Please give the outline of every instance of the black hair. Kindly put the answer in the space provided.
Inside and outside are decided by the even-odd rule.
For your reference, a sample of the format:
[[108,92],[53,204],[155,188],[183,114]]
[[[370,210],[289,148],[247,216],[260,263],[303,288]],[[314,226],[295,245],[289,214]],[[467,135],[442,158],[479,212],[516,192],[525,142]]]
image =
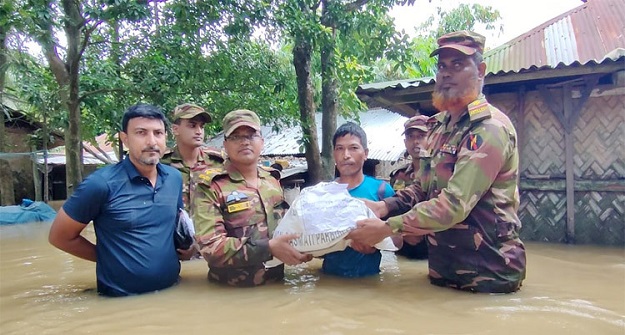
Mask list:
[[347,135],[352,135],[358,137],[360,140],[361,144],[366,151],[367,147],[367,137],[365,131],[357,124],[353,122],[347,122],[343,124],[335,131],[332,142],[333,148],[336,144],[336,142],[339,137],[343,137]]
[[154,119],[161,120],[167,130],[169,124],[168,120],[160,108],[156,106],[148,104],[142,103],[137,103],[127,109],[124,113],[122,120],[122,131],[127,132],[129,120],[134,118],[141,117],[150,119]]

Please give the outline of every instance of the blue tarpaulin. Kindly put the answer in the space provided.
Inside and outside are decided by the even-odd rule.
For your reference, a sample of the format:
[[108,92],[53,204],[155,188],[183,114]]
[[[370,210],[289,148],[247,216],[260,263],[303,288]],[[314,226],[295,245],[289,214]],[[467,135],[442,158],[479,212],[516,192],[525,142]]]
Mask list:
[[4,206],[0,207],[0,225],[23,223],[53,221],[56,214],[55,210],[44,202],[34,202],[25,200],[21,205],[11,206]]

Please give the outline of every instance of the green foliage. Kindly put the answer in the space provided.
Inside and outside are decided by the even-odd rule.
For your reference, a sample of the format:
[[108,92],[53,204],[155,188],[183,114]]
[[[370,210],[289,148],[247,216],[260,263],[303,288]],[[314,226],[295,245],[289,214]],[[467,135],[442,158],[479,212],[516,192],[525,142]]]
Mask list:
[[22,19],[18,10],[18,4],[13,0],[2,0],[0,3],[0,31],[5,33],[9,31],[12,27],[18,28],[22,28]]
[[146,18],[150,15],[149,9],[144,1],[128,0],[117,0],[97,1],[92,0],[90,1],[84,1],[84,15],[87,20],[92,21],[114,21],[122,19],[132,22],[138,22]]
[[495,24],[501,17],[499,11],[495,10],[490,6],[483,6],[479,4],[474,4],[470,5],[466,4],[460,4],[457,8],[447,11],[437,8],[438,17],[440,17],[438,28],[429,34],[437,38],[449,32],[460,30],[474,30],[477,24],[485,24],[485,30],[493,30],[497,28]]
[[39,64],[34,58],[26,54],[18,54],[13,57],[16,88],[17,95],[20,96],[23,101],[36,108],[30,110],[31,115],[37,119],[42,120],[45,112],[49,123],[53,128],[62,129],[67,126],[67,118],[65,114],[61,112],[63,108],[58,92],[58,86],[50,72],[44,67]]
[[[419,25],[417,31],[420,35],[412,38],[406,34],[398,33],[394,35],[392,46],[385,54],[385,58],[380,58],[371,69],[376,73],[375,82],[403,79],[429,77],[435,74],[436,59],[429,56],[430,52],[436,48],[436,39],[446,33],[461,30],[475,30],[477,24],[484,24],[487,30],[497,29],[496,23],[501,19],[500,12],[489,6],[461,4],[457,7],[447,11],[438,7],[436,16],[432,15],[424,22]],[[437,23],[436,29],[431,28]],[[499,29],[503,29],[500,24]]]
[[[430,23],[439,22],[436,30],[423,27],[423,36],[415,38],[396,32],[388,12],[391,6],[414,1],[371,0],[362,2],[331,0],[264,1],[214,0],[150,2],[127,0],[88,0],[82,2],[84,32],[90,32],[80,64],[80,97],[83,137],[90,139],[104,132],[113,134],[118,131],[122,113],[129,106],[140,101],[156,104],[170,112],[176,104],[194,102],[208,108],[215,121],[206,127],[209,133],[219,132],[221,117],[235,108],[248,108],[256,111],[265,122],[274,123],[276,132],[283,125],[295,123],[299,116],[296,81],[292,60],[292,46],[299,40],[307,41],[313,46],[312,77],[316,106],[320,106],[321,69],[320,52],[328,47],[334,51],[329,77],[337,80],[338,112],[355,112],[366,108],[353,93],[357,86],[365,82],[428,76],[433,73],[435,59],[428,57],[438,35],[444,31],[473,28],[477,24],[484,23],[493,28],[499,14],[490,7],[461,5],[457,10],[439,11],[440,19],[430,18]],[[66,19],[62,14],[60,1],[31,0],[4,1],[0,6],[0,25],[14,24],[19,34],[59,45]],[[66,127],[67,117],[59,98],[59,88],[47,66],[34,58],[19,66],[20,94],[39,111],[48,110],[51,124],[59,129]],[[64,56],[65,50],[58,47],[59,55]],[[302,139],[300,144],[309,143],[310,139]]]
[[[67,115],[63,111],[63,107],[58,92],[58,86],[51,74],[46,68],[40,65],[35,58],[27,54],[12,51],[8,54],[12,64],[10,75],[13,79],[12,84],[8,89],[15,92],[15,96],[19,97],[22,103],[20,105],[26,110],[24,111],[32,120],[46,120],[46,124],[49,125],[48,132],[55,130],[61,130],[67,128]],[[44,135],[41,129],[38,129],[29,136],[29,144],[39,149],[42,148]],[[48,144],[54,142],[53,136],[49,135]]]

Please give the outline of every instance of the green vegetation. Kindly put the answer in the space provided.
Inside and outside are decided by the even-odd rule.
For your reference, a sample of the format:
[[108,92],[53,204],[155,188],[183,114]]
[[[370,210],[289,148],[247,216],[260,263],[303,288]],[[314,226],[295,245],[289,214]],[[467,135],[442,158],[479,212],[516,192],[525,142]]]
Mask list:
[[[301,141],[313,181],[328,178],[333,171],[331,140],[338,113],[355,115],[365,108],[353,94],[358,84],[375,81],[432,75],[433,63],[427,55],[434,45],[436,37],[445,31],[474,28],[475,23],[494,24],[499,18],[498,12],[489,7],[463,5],[449,12],[439,11],[438,27],[433,26],[434,18],[424,24],[417,38],[396,31],[388,12],[394,5],[431,6],[428,1],[406,0],[274,0],[202,0],[191,2],[184,0],[153,1],[111,0],[4,0],[0,6],[0,70],[2,94],[11,94],[29,106],[25,111],[55,129],[64,130],[68,162],[67,166],[68,194],[83,179],[80,158],[82,140],[92,141],[100,133],[114,134],[118,131],[122,112],[129,106],[140,101],[159,105],[168,113],[179,103],[192,101],[208,109],[216,121],[206,127],[210,135],[220,131],[219,119],[234,108],[248,108],[257,112],[266,124],[273,124],[276,131],[286,124],[301,124],[304,136]],[[315,112],[323,112],[322,148],[320,152],[314,122]],[[41,52],[32,52],[35,45]]]

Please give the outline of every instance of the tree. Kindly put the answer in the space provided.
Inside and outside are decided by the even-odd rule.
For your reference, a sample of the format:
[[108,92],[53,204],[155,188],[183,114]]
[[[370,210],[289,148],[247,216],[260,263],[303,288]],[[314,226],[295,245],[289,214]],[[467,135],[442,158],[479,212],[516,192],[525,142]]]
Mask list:
[[[6,138],[5,122],[7,114],[4,107],[6,75],[9,63],[7,57],[8,53],[7,42],[7,37],[9,33],[14,26],[19,24],[19,19],[16,14],[15,7],[13,1],[3,1],[0,5],[0,153],[7,151]],[[0,206],[15,205],[15,194],[13,182],[13,176],[11,168],[8,161],[0,157]]]
[[262,0],[257,3],[249,1],[244,4],[225,1],[202,1],[191,3],[184,1],[169,1],[159,8],[159,25],[133,27],[135,32],[142,32],[143,36],[131,35],[121,37],[121,44],[126,46],[121,71],[138,95],[171,111],[175,105],[185,102],[194,102],[206,108],[216,121],[209,125],[209,132],[213,133],[219,130],[218,120],[228,112],[239,107],[255,110],[263,120],[290,124],[296,116],[295,78],[286,49],[277,49],[269,44],[252,36],[253,28],[265,17]]
[[[207,107],[216,120],[232,109],[245,107],[256,110],[263,119],[289,123],[294,118],[295,94],[294,75],[282,50],[275,51],[267,43],[255,41],[251,36],[255,24],[267,15],[262,13],[266,5],[265,1],[200,1],[191,3],[180,1],[152,2],[149,7],[130,1],[117,1],[113,3],[97,1],[83,2],[79,8],[84,19],[79,29],[80,59],[69,60],[71,54],[55,36],[66,36],[64,25],[70,19],[61,3],[46,1],[30,2],[23,5],[22,13],[29,13],[23,31],[44,46],[49,66],[56,78],[61,78],[60,95],[65,101],[74,101],[70,106],[79,106],[79,113],[72,118],[79,117],[80,138],[90,140],[104,132],[113,134],[120,130],[121,114],[126,107],[138,101],[143,101],[163,106],[166,112],[181,102],[192,101]],[[78,77],[80,85],[75,81],[68,83],[70,64],[79,65]],[[78,84],[78,100],[67,94]],[[216,122],[210,126],[209,132],[217,130]],[[63,129],[73,129],[69,122]]]
[[[7,64],[7,60],[6,35],[8,30],[6,25],[0,23],[0,104],[0,152],[6,152],[6,148],[5,122],[6,112],[4,106],[5,79]],[[11,205],[15,204],[15,200],[13,180],[12,171],[8,161],[0,157],[0,205],[3,206]]]
[[[191,2],[181,0],[142,2],[127,0],[74,2],[70,1],[24,0],[22,12],[27,13],[24,31],[42,46],[50,71],[56,79],[60,99],[67,110],[67,137],[77,140],[67,144],[80,156],[81,137],[89,139],[103,132],[111,134],[118,131],[122,110],[139,100],[159,105],[168,111],[181,102],[194,102],[206,107],[217,121],[231,109],[247,108],[257,111],[263,121],[273,121],[277,128],[298,118],[304,134],[301,143],[305,151],[312,182],[330,178],[333,172],[331,137],[336,128],[337,113],[355,113],[364,107],[353,93],[357,85],[375,78],[375,59],[388,59],[384,66],[390,74],[424,74],[433,69],[433,61],[427,56],[436,35],[412,39],[396,32],[387,11],[395,4],[412,4],[415,0],[309,0],[275,1],[202,0]],[[321,150],[318,142],[315,114],[319,110],[323,111]],[[74,184],[69,169],[74,160],[80,167],[80,160],[68,154],[68,182]],[[209,124],[209,133],[219,131],[220,124]],[[67,36],[66,48],[55,37]],[[441,11],[452,22],[461,21]]]
[[[436,16],[431,16],[417,27],[418,36],[411,38],[407,35],[398,34],[394,38],[393,47],[386,52],[385,57],[380,59],[373,68],[377,71],[376,81],[383,81],[412,78],[421,78],[435,75],[436,59],[429,56],[430,52],[435,48],[437,38],[449,32],[463,30],[475,30],[477,24],[484,24],[486,30],[503,29],[503,25],[495,25],[501,18],[499,11],[489,6],[461,4],[457,7],[447,11],[438,6]],[[436,23],[436,29],[432,28]]]
[[[27,32],[41,46],[51,72],[54,76],[59,87],[60,98],[67,111],[68,126],[65,133],[67,192],[70,196],[74,189],[82,180],[81,101],[80,90],[80,78],[81,62],[84,52],[90,44],[92,34],[106,21],[123,16],[134,20],[145,15],[144,6],[130,0],[116,1],[112,4],[100,1],[86,2],[67,0],[54,1],[42,0],[27,0],[22,10],[28,13],[29,22]],[[56,38],[60,26],[66,38],[66,47],[62,48]]]
[[[370,0],[357,0],[351,1],[329,0],[313,1],[300,0],[281,2],[276,12],[277,25],[282,27],[293,43],[293,62],[297,76],[300,117],[309,175],[311,182],[315,183],[323,179],[329,179],[333,176],[334,170],[331,139],[336,127],[336,117],[342,103],[348,103],[340,98],[350,96],[340,89],[351,89],[339,82],[338,67],[351,73],[358,67],[350,68],[343,65],[354,60],[376,58],[388,44],[388,40],[394,31],[393,24],[387,14],[392,5],[411,3],[414,1]],[[316,75],[311,62],[316,54],[320,56],[321,95],[322,123],[322,149],[320,154],[315,125],[315,89],[312,78]]]
[[[334,161],[332,153],[332,136],[336,128],[336,120],[338,111],[342,109],[343,114],[355,113],[363,108],[353,93],[362,78],[358,63],[367,63],[382,56],[395,32],[394,24],[388,13],[391,7],[397,4],[412,5],[414,1],[372,0],[345,1],[333,0],[324,0],[320,23],[325,27],[323,37],[320,42],[322,89],[322,156],[324,179],[331,179],[334,174]],[[340,108],[343,106],[351,106],[351,108]]]

